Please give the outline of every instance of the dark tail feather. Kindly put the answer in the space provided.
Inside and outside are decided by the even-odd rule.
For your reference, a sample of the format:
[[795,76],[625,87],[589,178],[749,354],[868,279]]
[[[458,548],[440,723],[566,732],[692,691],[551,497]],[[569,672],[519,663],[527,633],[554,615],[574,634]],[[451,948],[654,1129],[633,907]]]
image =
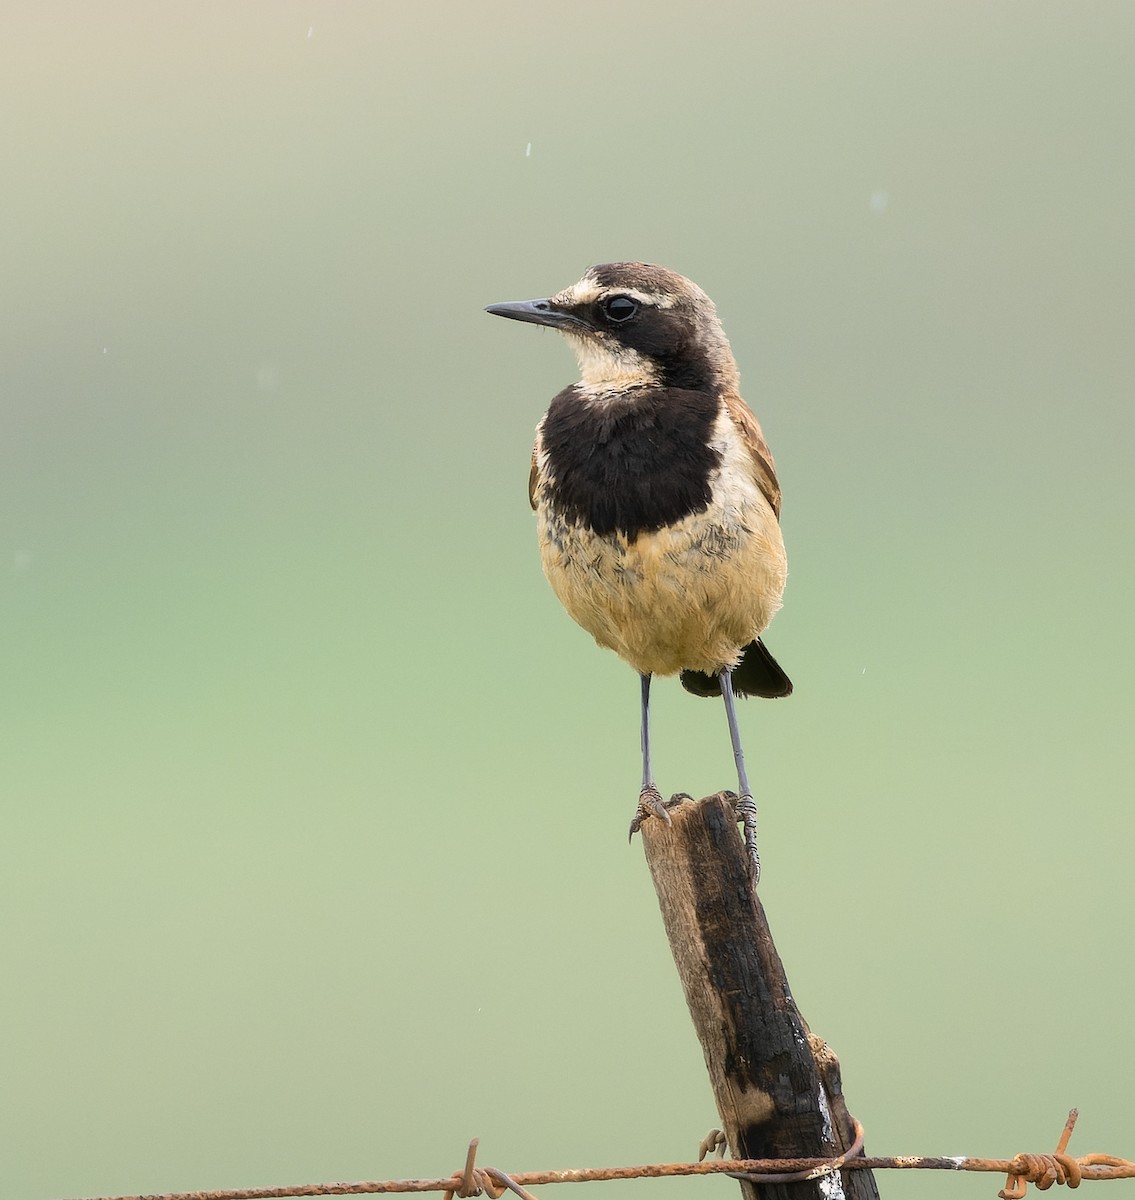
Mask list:
[[[732,678],[735,695],[771,698],[785,697],[793,692],[793,684],[759,638],[744,649],[740,663],[734,670]],[[681,685],[691,693],[702,697],[721,696],[720,684],[716,676],[701,671],[685,670],[681,672]]]

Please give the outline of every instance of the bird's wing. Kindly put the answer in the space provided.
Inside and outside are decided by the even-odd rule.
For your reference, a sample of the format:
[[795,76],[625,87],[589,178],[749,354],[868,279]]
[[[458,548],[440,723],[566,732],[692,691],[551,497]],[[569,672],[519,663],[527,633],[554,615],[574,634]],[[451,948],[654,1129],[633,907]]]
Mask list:
[[773,459],[756,417],[740,397],[727,391],[724,397],[729,414],[742,439],[751,459],[754,481],[769,503],[779,521],[781,507],[781,491],[777,478]]

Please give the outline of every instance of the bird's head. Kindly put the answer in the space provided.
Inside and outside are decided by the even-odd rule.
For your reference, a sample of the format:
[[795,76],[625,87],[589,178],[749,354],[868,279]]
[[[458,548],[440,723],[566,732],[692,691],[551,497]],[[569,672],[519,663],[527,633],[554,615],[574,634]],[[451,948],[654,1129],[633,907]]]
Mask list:
[[695,283],[665,268],[635,261],[595,265],[578,282],[549,298],[490,305],[486,311],[506,318],[553,327],[563,333],[577,356],[584,387],[595,394],[653,385],[704,391],[736,390],[737,368],[712,301]]

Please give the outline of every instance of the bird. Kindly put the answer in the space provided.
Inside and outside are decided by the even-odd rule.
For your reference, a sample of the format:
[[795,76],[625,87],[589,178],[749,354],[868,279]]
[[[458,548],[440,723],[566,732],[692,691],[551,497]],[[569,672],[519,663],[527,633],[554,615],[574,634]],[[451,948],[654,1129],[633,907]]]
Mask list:
[[695,695],[723,697],[738,782],[737,805],[754,885],[760,876],[755,804],[742,749],[735,702],[737,696],[784,697],[792,693],[792,683],[760,637],[781,605],[787,577],[787,560],[780,526],[781,492],[773,459],[757,419],[741,397],[738,367],[713,302],[694,282],[664,267],[639,261],[592,265],[578,282],[547,298],[488,305],[489,314],[558,330],[576,355],[581,379],[555,395],[537,427],[528,483],[543,569],[556,596],[576,623],[629,664],[640,676],[642,784],[630,836],[652,815],[670,824],[669,810],[655,782],[651,758],[650,695],[652,678],[678,675],[684,688]]

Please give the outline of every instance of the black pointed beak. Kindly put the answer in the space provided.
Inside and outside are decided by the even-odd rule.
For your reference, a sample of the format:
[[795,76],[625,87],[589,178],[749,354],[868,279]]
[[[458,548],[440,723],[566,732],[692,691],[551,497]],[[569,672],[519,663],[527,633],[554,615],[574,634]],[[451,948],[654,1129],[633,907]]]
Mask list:
[[556,307],[549,298],[528,301],[508,302],[487,306],[486,312],[518,321],[543,325],[559,329],[580,329],[585,327],[584,322],[574,315]]

